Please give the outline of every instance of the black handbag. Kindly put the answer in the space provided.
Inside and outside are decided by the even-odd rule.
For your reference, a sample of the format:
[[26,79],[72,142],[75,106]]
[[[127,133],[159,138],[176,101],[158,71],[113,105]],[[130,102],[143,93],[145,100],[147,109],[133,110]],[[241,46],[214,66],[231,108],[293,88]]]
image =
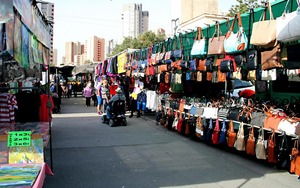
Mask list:
[[233,108],[230,108],[227,119],[230,120],[238,121],[239,120],[239,116],[240,114],[241,108],[235,107],[231,107]]
[[277,167],[279,169],[286,169],[286,170],[290,169],[290,158],[289,156],[290,152],[288,146],[288,142],[287,137],[284,131],[282,137],[282,138],[279,150],[278,149],[278,153],[277,160],[278,158]]
[[287,47],[287,56],[288,60],[284,63],[285,66],[284,67],[288,69],[299,69],[300,67],[300,61],[299,50],[300,46],[299,44],[297,45],[292,45]]
[[244,56],[242,55],[236,55],[234,58],[235,62],[237,66],[242,66],[242,65],[244,62]]
[[258,52],[255,50],[249,50],[251,51],[247,51],[246,56],[246,66],[247,70],[256,70],[257,66],[258,62],[257,64],[258,58]]
[[231,60],[222,60],[220,66],[220,71],[224,73],[231,72],[233,71],[233,61]]
[[213,70],[214,60],[214,58],[212,57],[208,57],[205,64],[206,67],[206,71],[209,72],[213,72],[214,68]]

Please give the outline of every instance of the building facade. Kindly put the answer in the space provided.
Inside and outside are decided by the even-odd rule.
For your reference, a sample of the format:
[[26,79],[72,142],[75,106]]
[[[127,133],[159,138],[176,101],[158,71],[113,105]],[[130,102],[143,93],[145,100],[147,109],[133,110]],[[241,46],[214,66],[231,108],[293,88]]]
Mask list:
[[142,8],[142,4],[125,4],[127,5],[123,5],[121,17],[122,21],[122,33],[123,37],[131,37],[135,38],[139,36],[141,34],[147,31],[148,31],[149,25],[149,12],[147,11],[143,11]]
[[88,40],[86,41],[84,53],[85,55],[85,61],[90,62],[97,62],[104,61],[105,59],[105,39],[97,37],[98,36],[93,36]]

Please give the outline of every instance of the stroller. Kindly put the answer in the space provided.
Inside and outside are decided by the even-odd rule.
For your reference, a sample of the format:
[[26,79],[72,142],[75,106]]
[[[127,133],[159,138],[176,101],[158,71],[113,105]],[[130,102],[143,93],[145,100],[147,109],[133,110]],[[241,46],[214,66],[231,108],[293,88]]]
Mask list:
[[109,106],[111,117],[112,118],[108,118],[107,115],[103,115],[103,123],[105,123],[112,127],[115,126],[127,126],[127,122],[125,114],[126,114],[126,107],[125,100],[118,100],[112,103],[113,104],[108,104]]

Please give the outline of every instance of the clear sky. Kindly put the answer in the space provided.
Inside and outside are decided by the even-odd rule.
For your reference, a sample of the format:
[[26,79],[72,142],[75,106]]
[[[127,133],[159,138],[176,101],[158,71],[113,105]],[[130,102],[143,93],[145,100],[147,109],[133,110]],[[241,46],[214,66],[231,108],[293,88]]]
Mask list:
[[[58,62],[61,63],[61,57],[64,56],[64,44],[68,41],[78,41],[83,42],[91,36],[94,35],[104,38],[107,40],[114,39],[120,40],[122,35],[121,24],[121,13],[122,5],[126,3],[139,3],[143,4],[143,10],[149,11],[149,26],[151,30],[155,30],[158,28],[164,28],[168,34],[172,27],[170,21],[179,11],[179,7],[174,6],[178,0],[47,0],[56,4],[55,5],[54,47],[58,49]],[[221,11],[226,12],[236,0],[219,0],[219,7]]]

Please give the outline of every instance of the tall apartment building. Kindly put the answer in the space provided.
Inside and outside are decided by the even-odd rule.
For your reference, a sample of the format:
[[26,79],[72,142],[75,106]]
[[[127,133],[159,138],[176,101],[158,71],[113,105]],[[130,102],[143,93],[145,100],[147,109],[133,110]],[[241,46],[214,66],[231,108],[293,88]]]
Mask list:
[[148,31],[149,23],[149,12],[147,11],[143,11],[142,8],[142,4],[125,4],[127,5],[123,5],[121,17],[122,21],[122,33],[123,37],[131,37],[135,38],[139,35],[147,31]]
[[195,28],[200,27],[207,27],[207,24],[212,24],[216,22],[214,21],[221,21],[226,19],[226,16],[220,13],[219,8],[219,0],[181,0],[179,1],[175,1],[181,5],[176,7],[181,7],[181,13],[179,17],[179,23],[178,27],[176,31],[177,33],[180,32],[197,29]]
[[39,1],[39,2],[38,6],[42,14],[44,15],[48,22],[50,27],[51,42],[50,51],[50,56],[49,61],[50,59],[50,65],[56,66],[56,63],[54,61],[53,41],[54,31],[54,3],[52,3],[44,1]]
[[77,66],[83,64],[83,62],[79,62],[78,64],[78,58],[75,59],[75,56],[78,55],[83,55],[83,45],[79,42],[67,42],[65,45],[65,64],[68,65],[73,65]]
[[104,61],[105,59],[105,39],[97,37],[98,36],[93,36],[88,40],[86,41],[84,53],[85,53],[85,61],[96,62]]
[[54,49],[53,52],[53,56],[52,61],[53,59],[52,64],[55,66],[60,66],[56,63],[58,63],[57,61],[58,59],[57,60],[58,56],[57,52],[58,54],[57,49]]

